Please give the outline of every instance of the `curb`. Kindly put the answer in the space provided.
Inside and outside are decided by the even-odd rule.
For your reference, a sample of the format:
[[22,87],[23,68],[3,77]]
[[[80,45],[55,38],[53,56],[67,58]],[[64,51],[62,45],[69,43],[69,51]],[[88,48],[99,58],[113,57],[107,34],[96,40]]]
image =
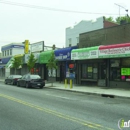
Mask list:
[[119,96],[117,95],[107,94],[99,93],[89,92],[85,92],[74,90],[70,89],[72,90],[61,89],[52,87],[52,86],[48,87],[43,87],[46,88],[51,89],[55,89],[63,91],[73,92],[82,93],[89,95],[94,95],[108,98],[118,98],[123,99],[121,98],[126,99],[130,99],[130,97]]
[[[85,92],[69,89],[71,90],[63,89],[55,88],[55,86],[47,86],[46,88],[46,86],[43,88],[53,89],[57,89],[58,90],[72,92],[83,93],[88,95],[92,95],[104,97],[109,98],[118,98],[123,99],[121,98],[126,99],[130,99],[130,97],[126,97],[117,95],[108,94],[100,93],[89,92]],[[0,80],[0,82],[4,82],[4,80]]]

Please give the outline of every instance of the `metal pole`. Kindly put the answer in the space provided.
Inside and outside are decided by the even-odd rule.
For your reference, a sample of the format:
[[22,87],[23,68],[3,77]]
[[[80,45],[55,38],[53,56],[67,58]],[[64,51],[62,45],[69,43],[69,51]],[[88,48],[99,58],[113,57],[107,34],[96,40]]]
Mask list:
[[128,9],[127,9],[124,7],[120,5],[115,3],[115,6],[116,4],[119,8],[119,18],[120,16],[120,8],[126,9],[125,10],[127,13],[127,17],[128,15]]

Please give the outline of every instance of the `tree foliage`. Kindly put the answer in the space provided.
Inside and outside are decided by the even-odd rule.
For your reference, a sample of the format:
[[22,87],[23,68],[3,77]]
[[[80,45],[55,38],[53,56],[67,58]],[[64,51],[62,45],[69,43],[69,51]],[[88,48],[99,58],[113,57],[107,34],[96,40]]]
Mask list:
[[47,65],[46,63],[46,65],[48,69],[57,69],[58,65],[57,67],[57,60],[55,59],[54,50],[51,54],[50,60],[49,58]]
[[111,22],[114,22],[120,24],[121,21],[125,21],[126,23],[130,23],[130,17],[128,16],[121,16],[123,17],[119,17],[115,18],[115,21],[113,17],[110,17],[106,18],[105,16],[105,20],[107,20]]
[[14,68],[15,70],[15,75],[16,73],[16,68],[17,70],[21,65],[22,67],[22,57],[14,57],[12,60],[12,68]]
[[[54,50],[51,54],[50,60],[49,58],[47,65],[46,63],[46,65],[49,71],[50,69],[51,71],[51,76],[53,72],[53,69],[57,69],[58,68],[57,64],[57,60],[55,58]],[[52,83],[52,87],[53,85],[53,81],[51,81]],[[51,78],[51,80],[52,80],[52,79]]]
[[126,23],[130,23],[130,17],[125,16],[123,17],[117,17],[116,20],[117,23],[120,24],[120,21],[126,21]]
[[114,17],[110,17],[106,18],[105,16],[105,20],[112,22],[115,22],[113,18]]
[[37,61],[37,60],[32,52],[29,56],[29,58],[27,64],[29,72],[30,72],[33,67],[34,69],[35,64]]

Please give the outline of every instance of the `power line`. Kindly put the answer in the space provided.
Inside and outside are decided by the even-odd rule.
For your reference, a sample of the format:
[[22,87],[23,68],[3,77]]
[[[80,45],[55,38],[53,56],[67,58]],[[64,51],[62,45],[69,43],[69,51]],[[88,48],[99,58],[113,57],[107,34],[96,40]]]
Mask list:
[[119,15],[117,14],[105,13],[101,13],[89,12],[75,11],[71,10],[67,10],[54,8],[40,6],[27,4],[20,3],[8,1],[3,0],[5,1],[1,0],[0,1],[0,3],[4,4],[8,4],[11,5],[24,7],[31,8],[40,9],[52,11],[65,12],[75,13],[86,14],[95,14],[99,15],[100,14],[105,15],[103,14],[108,15]]

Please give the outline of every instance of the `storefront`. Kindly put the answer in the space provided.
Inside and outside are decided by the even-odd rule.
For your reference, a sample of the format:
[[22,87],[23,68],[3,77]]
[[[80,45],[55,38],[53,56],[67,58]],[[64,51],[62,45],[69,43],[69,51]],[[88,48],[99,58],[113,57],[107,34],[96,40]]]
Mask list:
[[39,64],[40,62],[39,69],[39,75],[46,80],[50,80],[51,79],[52,81],[52,77],[55,82],[56,77],[56,73],[55,75],[56,71],[54,68],[52,75],[50,72],[50,69],[49,71],[47,67],[46,66],[46,65],[51,57],[52,53],[54,53],[54,50],[49,50],[51,51],[44,51],[40,53],[39,58]]
[[93,47],[77,49],[72,50],[71,56],[71,60],[74,60],[76,63],[76,78],[77,84],[90,85],[96,85],[103,86],[107,86],[106,76],[107,60],[101,59],[98,58],[98,52],[99,46],[94,46],[96,47]]
[[[12,64],[13,64],[14,57],[21,58],[23,64],[23,58],[24,54],[18,54],[20,55],[16,55],[10,58],[10,59],[6,65],[5,67],[6,69],[6,75],[15,74],[16,72],[16,74],[20,74],[21,76],[21,70],[22,66],[19,66],[18,70],[17,68],[15,73],[15,68],[12,68]],[[9,74],[7,74],[7,73],[8,73]]]
[[58,67],[56,75],[56,80],[61,82],[64,81],[65,77],[66,79],[66,73],[70,70],[68,68],[68,64],[71,63],[71,52],[73,49],[77,49],[77,46],[72,46],[74,47],[61,48],[63,49],[56,50],[54,51],[56,59],[58,60]]
[[99,48],[99,58],[105,58],[109,63],[109,75],[108,73],[109,85],[111,87],[130,87],[130,43],[126,43],[122,44],[117,44],[113,45],[101,46]]
[[6,76],[10,75],[10,69],[6,68],[6,64],[10,61],[11,57],[6,57],[8,58],[2,58],[1,61],[0,65],[1,67],[0,71],[1,75],[0,73],[1,77],[8,77]]
[[125,43],[121,44],[117,44],[101,46],[91,47],[87,48],[77,49],[72,50],[71,56],[71,60],[77,61],[76,62],[76,69],[77,77],[76,79],[78,84],[85,84],[85,85],[89,83],[91,84],[96,83],[94,84],[99,86],[116,87],[123,87],[121,86],[129,87],[130,85],[130,43]]

